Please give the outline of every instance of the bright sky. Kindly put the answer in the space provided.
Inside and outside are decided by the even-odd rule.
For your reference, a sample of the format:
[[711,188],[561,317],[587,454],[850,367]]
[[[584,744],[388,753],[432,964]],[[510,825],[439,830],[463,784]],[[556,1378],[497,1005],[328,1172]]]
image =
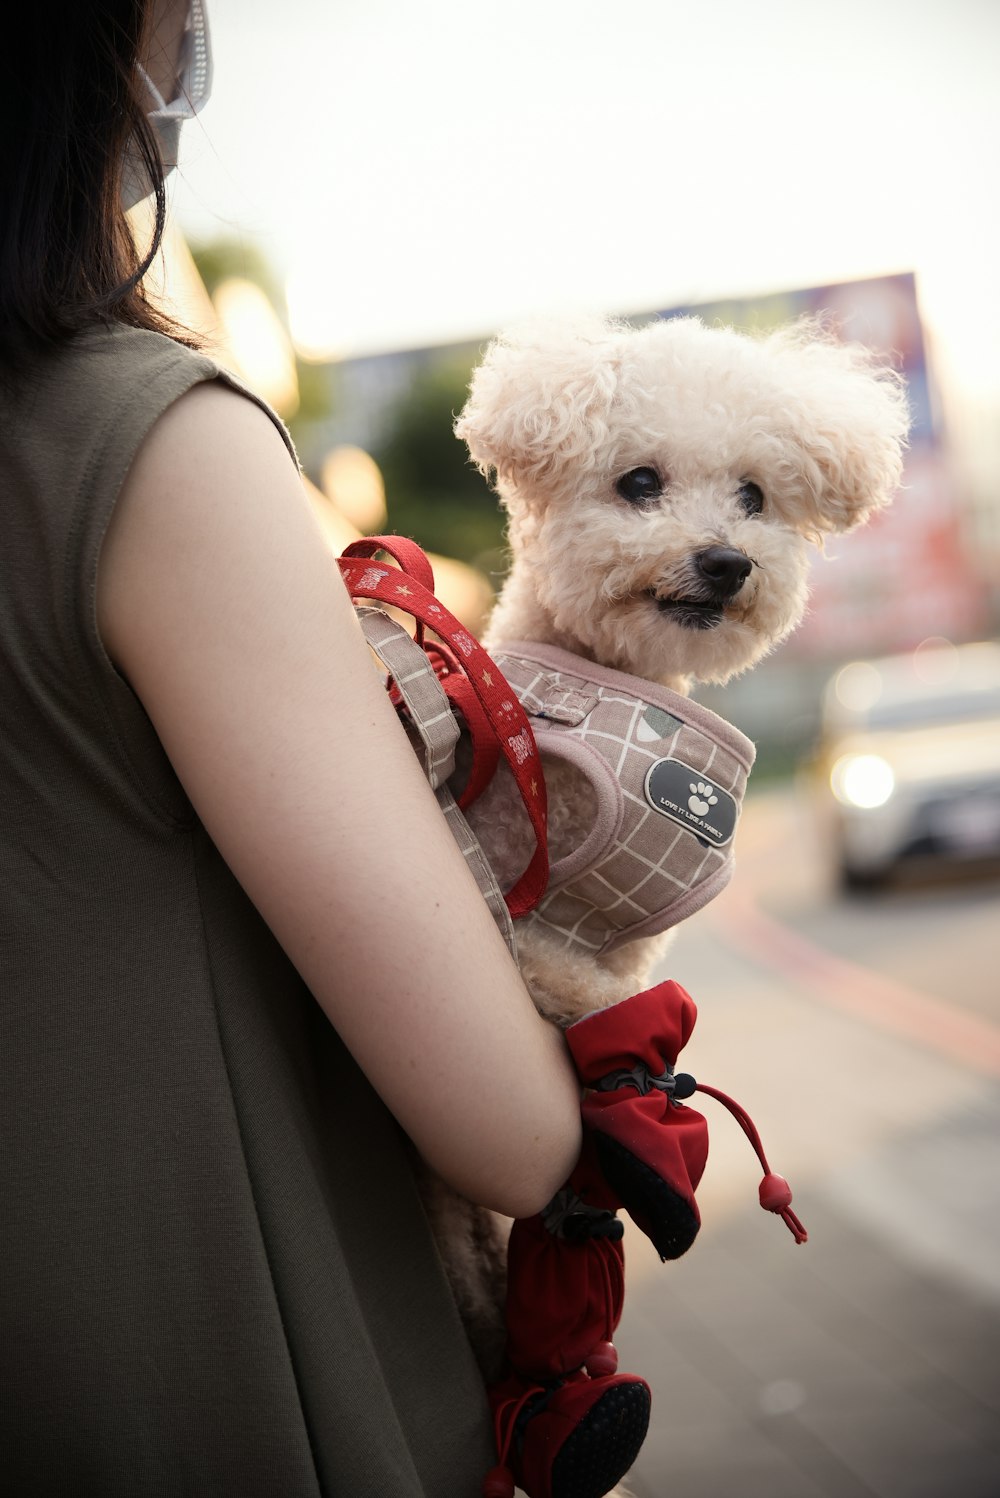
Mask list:
[[926,315],[969,381],[1000,382],[1000,206],[1000,4],[984,0],[450,0],[207,0],[215,55],[215,86],[202,122],[188,125],[174,203],[190,236],[236,235],[259,243],[287,279],[293,330],[300,342],[349,354],[479,335],[526,314],[579,307],[624,312],[916,268]]

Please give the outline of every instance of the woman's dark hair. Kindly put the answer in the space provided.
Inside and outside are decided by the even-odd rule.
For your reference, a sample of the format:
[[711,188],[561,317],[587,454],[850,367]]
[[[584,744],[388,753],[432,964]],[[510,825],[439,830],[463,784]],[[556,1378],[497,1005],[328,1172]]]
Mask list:
[[[152,0],[31,0],[19,9],[19,45],[9,45],[0,64],[0,83],[8,109],[7,137],[0,150],[0,358],[12,361],[29,349],[53,344],[94,322],[120,322],[193,341],[145,298],[141,280],[158,252],[164,228],[166,203],[158,145],[146,118],[148,104],[137,78],[137,62],[151,26]],[[152,242],[140,252],[120,201],[124,155],[128,141],[156,187]]]

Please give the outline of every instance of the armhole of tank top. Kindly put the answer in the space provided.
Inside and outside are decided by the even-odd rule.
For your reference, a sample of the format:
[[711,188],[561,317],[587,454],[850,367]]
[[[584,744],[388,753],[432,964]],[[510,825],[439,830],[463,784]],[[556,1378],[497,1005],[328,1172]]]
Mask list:
[[[81,482],[66,549],[64,595],[70,638],[75,642],[81,665],[94,685],[111,745],[132,790],[146,810],[173,829],[189,827],[196,817],[139,697],[108,655],[99,631],[97,619],[97,579],[103,542],[127,474],[141,445],[162,415],[180,398],[201,383],[219,382],[258,406],[278,428],[297,470],[299,463],[290,436],[277,414],[232,374],[207,357],[177,346],[177,357],[155,373],[142,387],[138,399],[113,412],[95,449],[94,463]],[[100,502],[94,505],[95,481]]]

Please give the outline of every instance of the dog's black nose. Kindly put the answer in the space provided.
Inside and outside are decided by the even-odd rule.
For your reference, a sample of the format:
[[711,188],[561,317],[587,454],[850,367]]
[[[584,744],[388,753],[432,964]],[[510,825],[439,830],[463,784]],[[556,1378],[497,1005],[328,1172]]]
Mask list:
[[730,599],[737,594],[751,571],[753,564],[749,557],[742,551],[722,546],[711,546],[696,554],[694,561],[699,572],[720,598]]

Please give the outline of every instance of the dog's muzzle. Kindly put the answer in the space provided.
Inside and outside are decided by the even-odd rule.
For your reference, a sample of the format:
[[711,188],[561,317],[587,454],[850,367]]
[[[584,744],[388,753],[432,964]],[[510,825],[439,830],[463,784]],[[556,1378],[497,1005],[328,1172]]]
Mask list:
[[743,551],[719,545],[706,547],[692,558],[693,588],[689,595],[663,598],[652,591],[651,595],[660,610],[685,627],[701,629],[711,629],[721,622],[726,607],[738,595],[755,564]]

